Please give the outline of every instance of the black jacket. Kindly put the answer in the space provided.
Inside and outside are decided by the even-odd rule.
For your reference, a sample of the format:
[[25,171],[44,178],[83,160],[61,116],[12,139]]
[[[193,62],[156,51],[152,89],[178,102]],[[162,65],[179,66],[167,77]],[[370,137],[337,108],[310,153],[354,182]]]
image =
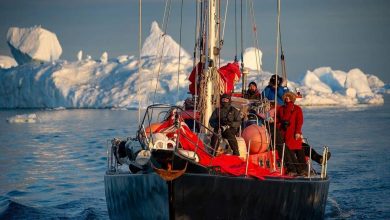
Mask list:
[[219,108],[215,109],[210,118],[209,122],[211,126],[215,129],[221,126],[229,125],[231,127],[235,128],[239,128],[241,124],[241,119],[239,111],[237,109],[230,105],[229,107],[223,108]]
[[261,95],[257,89],[253,92],[248,89],[244,95],[244,98],[249,99],[258,99],[258,101],[261,97]]

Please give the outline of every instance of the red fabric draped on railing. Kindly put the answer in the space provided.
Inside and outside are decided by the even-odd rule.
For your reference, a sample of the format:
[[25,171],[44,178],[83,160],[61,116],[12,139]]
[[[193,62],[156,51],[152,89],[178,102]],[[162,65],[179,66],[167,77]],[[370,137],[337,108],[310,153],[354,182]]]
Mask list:
[[[229,155],[221,155],[216,157],[212,157],[207,151],[201,139],[184,123],[182,118],[173,111],[168,119],[163,122],[156,130],[156,132],[161,132],[165,133],[167,137],[171,139],[175,137],[175,136],[179,138],[180,145],[184,150],[188,150],[196,152],[199,157],[199,163],[202,165],[207,167],[214,166],[220,167],[220,172],[236,176],[241,176],[245,175],[246,167],[246,162],[237,156]],[[248,167],[248,176],[255,177],[259,179],[264,179],[264,175],[265,176],[271,175],[270,171],[261,167],[249,162]],[[174,126],[179,125],[181,126]]]

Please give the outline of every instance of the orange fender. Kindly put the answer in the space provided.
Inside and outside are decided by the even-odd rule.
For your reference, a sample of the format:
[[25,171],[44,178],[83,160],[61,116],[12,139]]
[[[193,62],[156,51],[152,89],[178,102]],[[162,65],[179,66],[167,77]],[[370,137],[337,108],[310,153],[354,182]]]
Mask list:
[[267,150],[270,140],[270,139],[264,126],[259,126],[255,124],[253,124],[244,129],[241,136],[244,138],[247,147],[249,147],[249,142],[250,144],[250,154],[257,154],[265,152]]

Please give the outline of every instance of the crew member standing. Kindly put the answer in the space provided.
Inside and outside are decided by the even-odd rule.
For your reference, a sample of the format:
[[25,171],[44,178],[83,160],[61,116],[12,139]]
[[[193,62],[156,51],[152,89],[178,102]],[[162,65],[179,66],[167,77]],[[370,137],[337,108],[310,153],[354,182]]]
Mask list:
[[307,175],[307,169],[305,156],[304,152],[302,148],[302,137],[303,115],[302,110],[299,106],[294,104],[296,99],[296,95],[292,92],[288,92],[283,95],[284,105],[279,108],[277,114],[277,122],[283,138],[288,148],[295,153],[297,159],[299,163],[297,167],[299,174],[303,175]]
[[[222,94],[220,101],[221,107],[215,109],[211,116],[209,121],[210,125],[214,128],[214,132],[219,134],[220,133],[222,137],[228,140],[229,145],[233,152],[233,155],[239,156],[238,144],[235,136],[239,128],[241,123],[241,119],[239,111],[231,105],[231,96],[227,94]],[[218,147],[218,136],[213,134],[211,141],[211,145],[214,150],[214,155]]]
[[276,75],[272,75],[269,81],[269,85],[266,86],[262,92],[262,97],[264,97],[271,101],[275,100],[275,90],[277,90],[277,105],[279,105],[279,106],[284,104],[283,95],[290,90],[285,86],[283,86],[283,78],[274,74]]

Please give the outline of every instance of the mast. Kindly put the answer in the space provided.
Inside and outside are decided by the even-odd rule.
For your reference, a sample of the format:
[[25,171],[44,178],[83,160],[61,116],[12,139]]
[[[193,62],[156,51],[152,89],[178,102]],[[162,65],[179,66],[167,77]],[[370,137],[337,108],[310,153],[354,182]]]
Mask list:
[[206,82],[205,81],[206,88],[204,100],[204,111],[202,115],[202,124],[209,126],[208,122],[213,110],[214,105],[213,100],[214,96],[219,94],[213,94],[213,90],[215,82],[213,82],[214,77],[213,74],[217,74],[216,68],[216,64],[219,59],[219,24],[219,12],[218,8],[220,7],[218,0],[207,0],[208,9],[204,12],[207,13],[207,27],[206,42],[207,44],[205,54],[206,61],[205,66],[203,70]]
[[137,88],[138,106],[138,126],[140,126],[141,121],[141,107],[140,88],[140,83],[142,68],[141,58],[142,48],[142,0],[139,0],[139,39],[139,54],[138,67],[138,71]]

